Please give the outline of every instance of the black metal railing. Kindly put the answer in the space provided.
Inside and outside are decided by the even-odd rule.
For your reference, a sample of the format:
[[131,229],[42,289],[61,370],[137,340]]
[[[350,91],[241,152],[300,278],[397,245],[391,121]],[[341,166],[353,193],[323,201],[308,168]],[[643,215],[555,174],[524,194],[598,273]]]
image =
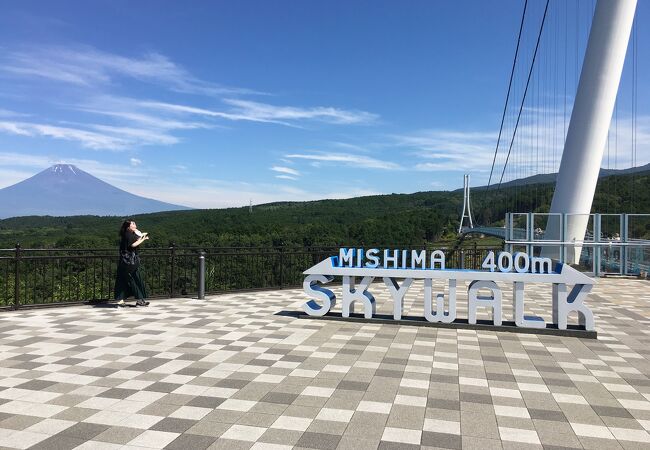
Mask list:
[[[149,296],[153,298],[195,296],[199,293],[199,257],[204,256],[203,292],[210,294],[243,290],[274,289],[299,286],[303,280],[303,271],[328,257],[338,254],[338,247],[256,247],[216,248],[178,247],[173,245],[166,248],[145,248],[140,251],[141,261]],[[0,309],[84,302],[102,302],[112,299],[118,256],[115,249],[23,249],[18,245],[12,249],[0,249]],[[478,269],[488,252],[497,248],[476,246],[457,249],[440,248],[431,243],[424,246],[389,246],[393,248],[427,250],[439,249],[445,251],[447,267]]]

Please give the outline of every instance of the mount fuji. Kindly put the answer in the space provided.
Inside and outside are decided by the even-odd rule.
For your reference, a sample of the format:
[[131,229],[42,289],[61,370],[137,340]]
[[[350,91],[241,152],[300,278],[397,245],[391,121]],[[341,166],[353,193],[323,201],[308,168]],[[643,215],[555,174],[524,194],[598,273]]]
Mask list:
[[65,216],[80,215],[122,216],[163,211],[192,209],[185,207],[138,196],[117,188],[70,164],[57,164],[23,181],[0,190],[0,219],[12,217],[35,215]]

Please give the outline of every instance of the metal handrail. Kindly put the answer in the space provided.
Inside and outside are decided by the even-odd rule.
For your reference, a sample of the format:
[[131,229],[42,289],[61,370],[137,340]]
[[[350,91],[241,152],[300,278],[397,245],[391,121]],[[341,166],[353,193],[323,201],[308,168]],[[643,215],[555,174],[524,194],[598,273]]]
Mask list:
[[[327,246],[201,247],[197,246],[183,247],[173,245],[168,247],[148,248],[141,249],[140,253],[145,279],[151,297],[182,297],[247,290],[276,289],[299,286],[302,282],[302,272],[326,257],[337,254],[339,247]],[[25,249],[17,245],[14,249],[2,249],[0,259],[0,309],[59,304],[68,304],[111,301],[113,295],[113,287],[120,253],[115,249]],[[384,247],[393,248],[412,249],[416,248],[441,249],[447,253],[449,263],[468,268],[478,268],[487,252],[495,250],[492,246],[474,246],[470,248],[458,249],[426,243]]]
[[650,240],[629,240],[626,242],[612,240],[596,242],[592,241],[581,241],[577,240],[573,241],[528,241],[506,240],[504,244],[521,245],[533,245],[537,247],[548,246],[556,246],[560,245],[571,246],[595,247],[599,246],[606,247],[631,246],[629,247],[650,246]]
[[[598,276],[604,273],[617,273],[623,275],[643,275],[650,267],[650,240],[642,233],[643,238],[632,237],[634,228],[638,232],[640,224],[645,230],[650,222],[650,214],[579,214],[507,213],[506,218],[506,235],[505,246],[510,251],[515,247],[525,247],[528,254],[532,254],[538,249],[545,251],[551,248],[558,259],[563,262],[567,259],[567,252],[574,249],[588,250],[592,253],[581,254],[580,263],[586,272]],[[558,221],[559,239],[535,239],[539,235],[535,226],[535,217],[546,218],[549,227],[548,217],[556,217]],[[577,218],[586,219],[587,229],[583,239],[567,239],[568,223]],[[518,225],[525,221],[525,231],[515,236],[515,217]],[[609,224],[608,228],[609,232],[603,232],[604,219]],[[630,253],[640,249],[641,253]],[[574,254],[570,262],[576,261]],[[610,226],[617,225],[615,229]]]

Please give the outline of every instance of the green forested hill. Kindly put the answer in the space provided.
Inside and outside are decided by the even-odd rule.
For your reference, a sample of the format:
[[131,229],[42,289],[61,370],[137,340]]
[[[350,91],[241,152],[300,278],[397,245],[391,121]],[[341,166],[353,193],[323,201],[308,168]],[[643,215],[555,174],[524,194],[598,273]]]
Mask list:
[[[276,203],[254,206],[251,214],[248,207],[240,208],[167,212],[133,216],[141,229],[149,232],[152,237],[148,245],[166,246],[173,242],[179,245],[242,246],[260,246],[285,244],[304,245],[334,245],[347,242],[406,243],[438,240],[446,230],[446,226],[456,220],[457,210],[462,201],[461,195],[444,192],[426,192],[417,194],[374,196],[340,200],[287,203]],[[0,220],[0,247],[9,248],[20,242],[23,247],[110,247],[115,245],[122,217],[77,216],[73,217],[25,217]]]
[[[462,192],[421,192],[412,194],[398,194],[306,202],[284,202],[254,206],[251,214],[248,207],[238,208],[165,212],[134,216],[141,230],[148,231],[152,238],[147,246],[167,246],[172,242],[184,246],[261,246],[287,244],[292,245],[346,245],[417,244],[453,238],[458,222],[462,205]],[[0,248],[11,248],[18,242],[24,247],[95,248],[116,246],[117,232],[123,218],[90,216],[62,217],[38,217],[8,218],[0,222]],[[508,189],[472,192],[472,206],[476,222],[483,225],[498,224],[507,212],[548,212],[554,185],[539,184]],[[601,178],[591,211],[614,213],[650,213],[650,173]]]

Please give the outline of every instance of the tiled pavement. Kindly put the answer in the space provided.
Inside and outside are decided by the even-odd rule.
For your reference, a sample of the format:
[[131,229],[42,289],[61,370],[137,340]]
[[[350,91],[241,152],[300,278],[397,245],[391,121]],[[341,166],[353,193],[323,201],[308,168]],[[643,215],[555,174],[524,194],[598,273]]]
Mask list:
[[[600,279],[588,301],[595,313],[599,340],[551,336],[296,319],[277,312],[299,309],[304,297],[300,290],[273,291],[217,296],[202,301],[186,299],[155,301],[148,308],[72,307],[0,313],[0,447],[44,449],[126,449],[149,448],[192,449],[303,448],[330,449],[449,448],[510,449],[539,448],[650,449],[650,281]],[[528,310],[548,317],[551,293],[543,286],[527,287]],[[406,314],[420,314],[422,286],[415,284],[406,296]],[[378,284],[372,288],[382,312],[392,311],[387,290]],[[466,303],[459,285],[459,317],[466,317]]]

